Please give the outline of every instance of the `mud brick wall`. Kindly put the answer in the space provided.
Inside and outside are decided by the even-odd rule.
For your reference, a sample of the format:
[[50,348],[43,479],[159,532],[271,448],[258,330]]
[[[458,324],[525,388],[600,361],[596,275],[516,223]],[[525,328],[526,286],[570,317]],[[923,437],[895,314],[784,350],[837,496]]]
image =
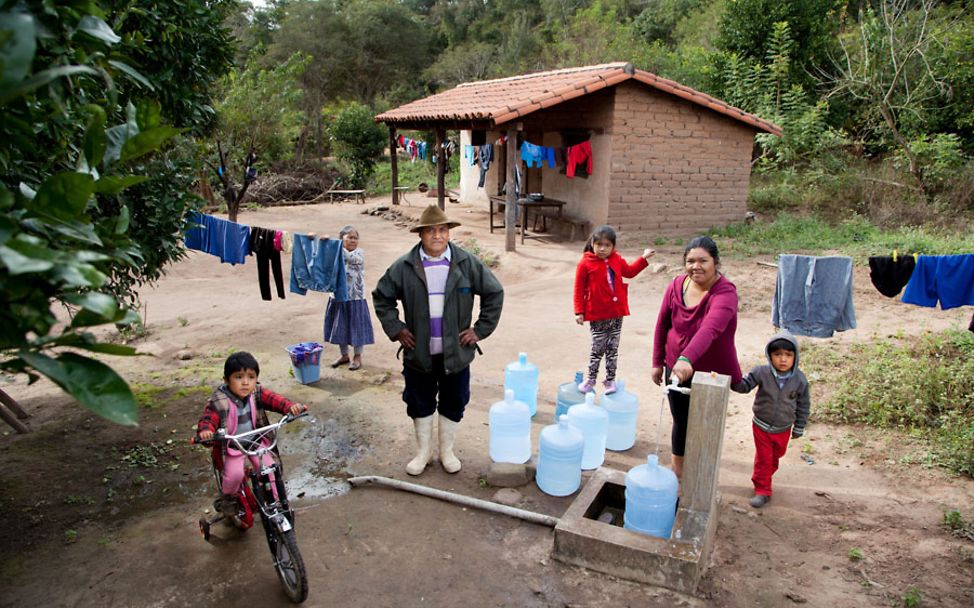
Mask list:
[[751,156],[755,131],[740,122],[697,105],[628,81],[616,87],[607,215],[606,222],[624,231],[664,235],[686,235],[742,220],[746,211]]

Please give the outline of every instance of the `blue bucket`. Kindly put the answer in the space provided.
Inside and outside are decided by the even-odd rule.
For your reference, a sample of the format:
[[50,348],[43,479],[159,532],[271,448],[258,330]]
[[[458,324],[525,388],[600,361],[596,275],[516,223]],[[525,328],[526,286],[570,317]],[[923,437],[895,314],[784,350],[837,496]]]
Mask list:
[[286,349],[289,354],[295,378],[299,382],[303,384],[308,384],[316,382],[320,379],[320,366],[321,354],[324,346],[316,342],[303,342],[298,344],[287,346]]

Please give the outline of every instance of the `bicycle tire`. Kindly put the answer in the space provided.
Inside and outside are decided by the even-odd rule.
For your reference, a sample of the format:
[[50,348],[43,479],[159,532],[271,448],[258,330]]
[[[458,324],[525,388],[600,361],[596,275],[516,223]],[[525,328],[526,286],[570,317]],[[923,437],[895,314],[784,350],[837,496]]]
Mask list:
[[282,531],[276,528],[273,532],[274,540],[271,548],[275,564],[275,570],[289,600],[294,603],[302,603],[308,597],[308,583],[305,565],[297,545],[296,537],[294,530]]

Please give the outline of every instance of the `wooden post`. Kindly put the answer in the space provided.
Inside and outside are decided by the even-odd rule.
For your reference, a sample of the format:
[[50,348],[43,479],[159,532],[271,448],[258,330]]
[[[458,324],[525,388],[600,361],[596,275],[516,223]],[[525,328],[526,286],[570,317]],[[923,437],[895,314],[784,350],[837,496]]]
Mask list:
[[517,160],[516,142],[517,136],[517,131],[513,126],[507,130],[506,159],[506,194],[505,217],[505,250],[513,253],[516,249],[516,241],[515,234],[517,219],[517,211],[516,207],[517,195],[515,191],[515,164]]
[[[10,426],[17,432],[22,434],[29,433],[30,429],[18,419],[25,419],[30,417],[20,406],[17,402],[2,390],[0,390],[0,418]],[[16,418],[11,412],[15,412]]]
[[399,205],[398,176],[398,166],[397,139],[395,126],[389,125],[389,141],[391,172],[392,196],[392,205]]
[[718,484],[718,475],[728,401],[730,380],[729,376],[704,372],[696,372],[693,377],[687,426],[686,446],[682,482],[682,495],[680,506],[695,511],[710,512],[714,503]]
[[437,201],[438,205],[441,210],[445,209],[445,173],[446,161],[443,146],[445,139],[445,131],[442,129],[436,129],[436,146],[435,151],[437,158],[437,193],[438,191]]

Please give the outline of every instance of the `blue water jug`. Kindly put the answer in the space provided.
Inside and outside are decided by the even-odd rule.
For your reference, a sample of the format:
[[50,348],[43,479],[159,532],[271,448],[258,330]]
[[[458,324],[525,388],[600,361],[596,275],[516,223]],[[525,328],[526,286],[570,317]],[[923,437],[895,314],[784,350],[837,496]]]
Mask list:
[[675,516],[678,488],[678,482],[676,476],[670,469],[659,466],[657,454],[650,454],[647,458],[647,464],[634,467],[626,474],[625,481],[626,488],[625,493],[624,527],[633,531],[666,539],[670,537]]
[[578,490],[581,480],[581,467],[584,448],[584,440],[581,432],[568,422],[567,416],[562,416],[556,424],[545,427],[540,433],[538,466],[536,476],[537,485],[545,493],[554,496],[567,496]]
[[635,443],[639,405],[639,399],[635,394],[625,391],[625,382],[620,379],[617,383],[617,391],[612,394],[607,394],[602,397],[601,404],[607,412],[609,418],[606,442],[606,449],[614,451],[622,451],[630,449]]
[[514,391],[515,399],[528,405],[531,417],[537,413],[537,395],[539,371],[537,366],[527,361],[527,353],[521,352],[517,361],[509,363],[505,369],[505,380],[504,385],[505,391],[509,389]]
[[569,422],[581,431],[584,439],[584,450],[582,462],[582,469],[589,470],[600,467],[604,460],[608,422],[608,415],[605,409],[596,405],[594,401],[595,397],[594,393],[587,393],[584,403],[572,407],[567,415]]
[[555,419],[557,420],[561,415],[567,414],[568,410],[573,406],[584,402],[585,398],[585,394],[579,391],[577,387],[584,379],[584,375],[582,371],[576,371],[574,382],[564,383],[559,385],[556,399]]
[[494,403],[489,410],[489,456],[493,462],[522,464],[530,459],[532,451],[531,440],[531,418],[528,407],[525,403],[515,400],[513,390],[506,390],[504,400]]

